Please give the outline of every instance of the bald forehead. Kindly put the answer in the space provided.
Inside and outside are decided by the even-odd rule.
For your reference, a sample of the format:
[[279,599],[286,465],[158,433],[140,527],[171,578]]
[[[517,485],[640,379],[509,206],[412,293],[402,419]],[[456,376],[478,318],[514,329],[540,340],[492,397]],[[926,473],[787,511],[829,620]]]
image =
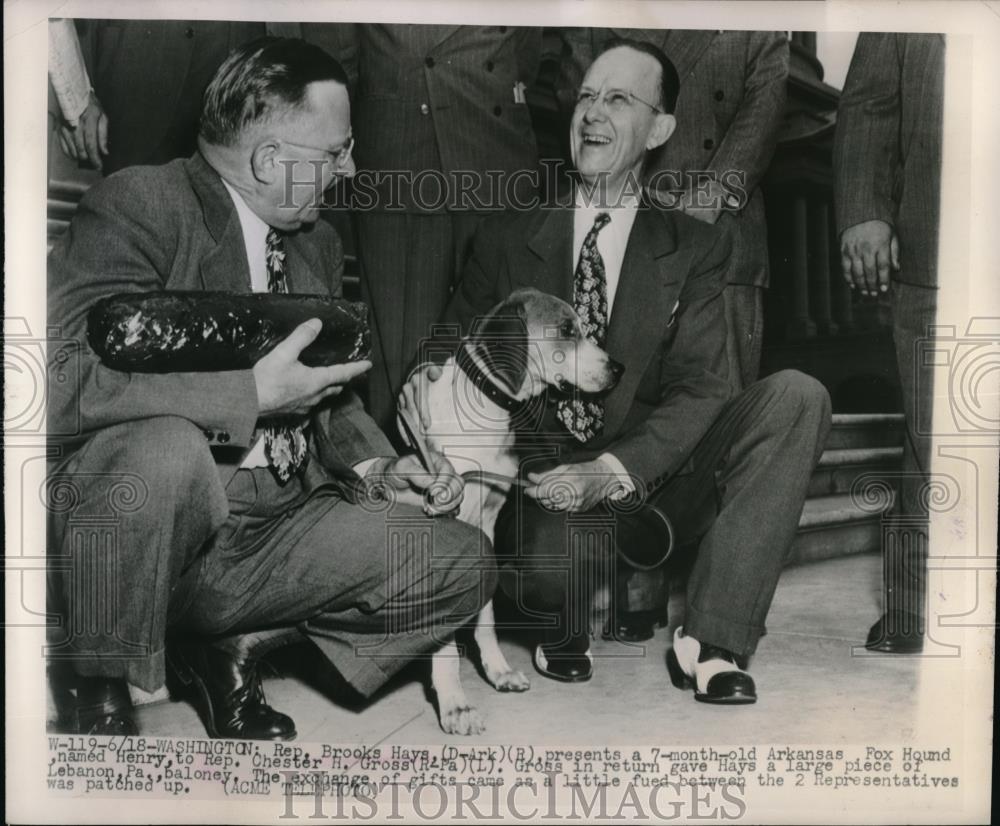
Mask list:
[[640,96],[646,95],[648,100],[656,98],[661,80],[661,66],[652,56],[627,46],[623,46],[609,50],[599,56],[589,68],[582,84],[591,89],[613,88],[629,90]]

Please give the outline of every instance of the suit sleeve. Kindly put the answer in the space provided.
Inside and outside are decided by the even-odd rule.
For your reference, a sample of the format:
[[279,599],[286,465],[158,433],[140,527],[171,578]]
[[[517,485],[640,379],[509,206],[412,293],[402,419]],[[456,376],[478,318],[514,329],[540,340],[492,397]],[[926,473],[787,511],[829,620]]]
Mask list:
[[660,376],[660,403],[642,423],[608,446],[606,450],[620,460],[627,470],[650,487],[657,487],[682,468],[694,449],[716,418],[730,395],[725,354],[726,329],[722,293],[732,247],[728,234],[722,234],[708,249],[689,276],[681,293],[676,318],[677,332],[669,351],[663,359]]
[[789,47],[786,34],[778,32],[754,32],[749,35],[746,60],[744,94],[739,109],[711,161],[710,169],[721,175],[734,169],[746,175],[744,187],[748,194],[755,189],[766,171],[774,153],[778,133],[785,108],[789,67]]
[[900,78],[897,40],[894,34],[862,33],[858,39],[839,105],[834,146],[834,170],[835,202],[838,233],[856,224],[871,220],[880,220],[894,225],[893,175],[898,163],[898,137],[900,117]]
[[259,409],[252,370],[150,374],[120,372],[104,367],[86,341],[86,313],[97,300],[115,293],[163,290],[170,265],[172,246],[177,243],[177,230],[156,221],[150,206],[149,179],[128,172],[113,176],[86,194],[66,235],[53,250],[48,261],[48,295],[51,324],[57,327],[61,348],[50,342],[48,360],[48,431],[52,436],[85,437],[97,430],[128,421],[157,416],[185,417],[204,429],[228,433],[231,445],[249,445]]

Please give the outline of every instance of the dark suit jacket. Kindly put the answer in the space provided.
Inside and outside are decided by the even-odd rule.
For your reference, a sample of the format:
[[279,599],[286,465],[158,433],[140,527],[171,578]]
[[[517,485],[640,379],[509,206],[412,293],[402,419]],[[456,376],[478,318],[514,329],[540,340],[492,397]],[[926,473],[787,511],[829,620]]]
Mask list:
[[[218,175],[199,155],[155,167],[133,167],[111,176],[84,195],[70,228],[51,251],[48,263],[48,304],[50,324],[60,327],[60,338],[70,340],[69,357],[49,358],[49,433],[64,434],[69,449],[98,429],[143,418],[166,415],[186,418],[203,429],[217,459],[224,484],[237,468],[251,443],[259,409],[252,370],[150,374],[117,372],[102,366],[86,341],[86,314],[95,301],[116,292],[174,290],[223,290],[250,293],[250,278],[241,226],[234,204]],[[349,467],[372,456],[394,453],[353,394],[346,392],[313,414],[310,443],[324,465],[340,477],[350,478]],[[344,252],[335,231],[323,221],[286,238],[287,274],[290,292],[340,294]]]
[[839,105],[834,151],[835,195],[838,233],[867,220],[882,220],[894,227],[899,238],[901,270],[892,277],[919,286],[937,287],[937,263],[940,190],[945,38],[939,34],[862,33],[859,37]]
[[[359,24],[345,27],[340,37],[323,40],[336,49],[356,89],[353,120],[357,145],[355,154],[359,170],[420,172],[426,170],[448,173],[464,170],[480,173],[495,169],[506,174],[538,168],[538,153],[528,105],[514,101],[514,86],[518,81],[530,86],[538,74],[542,30],[535,28],[498,26],[390,25]],[[490,195],[488,181],[471,189],[479,201],[507,207],[513,193],[500,190],[498,199]],[[514,191],[523,204],[534,195],[535,189],[524,176]],[[305,35],[312,38],[313,23],[303,27]],[[402,204],[412,208],[412,201],[404,196]]]
[[203,91],[231,49],[245,42],[265,34],[266,24],[234,21],[78,19],[76,24],[91,83],[108,116],[109,124],[109,152],[104,165],[106,175],[130,165],[162,163],[177,157],[185,157],[195,151]]
[[[630,236],[609,323],[607,351],[627,368],[621,380],[605,399],[605,432],[590,444],[571,448],[564,461],[582,461],[609,451],[648,486],[655,487],[680,470],[729,397],[725,351],[726,330],[721,295],[732,242],[716,228],[675,212],[647,206],[639,209]],[[477,235],[471,259],[444,319],[468,331],[472,321],[520,287],[530,286],[572,302],[574,277],[573,214],[569,207],[508,214],[487,220]]]
[[[784,32],[639,29],[612,28],[606,29],[565,29],[566,54],[560,97],[567,105],[593,59],[609,39],[620,37],[652,43],[664,51],[679,73],[680,90],[675,111],[678,126],[666,145],[652,157],[646,169],[648,177],[665,170],[683,174],[706,170],[726,185],[728,173],[735,171],[743,176],[741,210],[724,212],[717,223],[733,236],[734,250],[726,282],[764,287],[769,281],[767,238],[763,198],[759,185],[773,155],[786,100],[789,54],[788,39]],[[661,178],[660,190],[666,192],[676,188],[676,175]]]

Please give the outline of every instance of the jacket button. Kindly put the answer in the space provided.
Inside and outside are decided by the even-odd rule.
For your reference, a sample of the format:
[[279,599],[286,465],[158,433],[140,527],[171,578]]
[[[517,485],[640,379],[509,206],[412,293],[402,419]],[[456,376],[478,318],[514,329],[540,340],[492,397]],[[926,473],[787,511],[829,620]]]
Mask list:
[[214,432],[210,429],[204,429],[204,435],[209,441],[214,440],[215,436]]
[[217,439],[219,443],[224,444],[228,443],[230,440],[230,434],[224,431],[220,431],[217,435]]
[[493,114],[496,116],[500,116],[502,112],[502,107],[498,105],[496,106],[495,106],[493,110]]
[[714,99],[717,101],[722,101],[725,96],[723,90],[717,90],[714,94]]
[[487,72],[492,72],[494,69],[495,65],[493,61],[487,61],[485,65],[485,68]]
[[420,106],[420,112],[424,115],[428,115],[430,111],[429,105],[423,102]]
[[714,146],[714,140],[710,138],[704,140],[703,145],[706,150],[711,150]]
[[186,38],[190,39],[194,37],[195,32],[193,27],[186,27],[184,34]]
[[425,65],[429,68],[433,68],[435,64],[435,61],[433,57],[428,56],[425,60]]

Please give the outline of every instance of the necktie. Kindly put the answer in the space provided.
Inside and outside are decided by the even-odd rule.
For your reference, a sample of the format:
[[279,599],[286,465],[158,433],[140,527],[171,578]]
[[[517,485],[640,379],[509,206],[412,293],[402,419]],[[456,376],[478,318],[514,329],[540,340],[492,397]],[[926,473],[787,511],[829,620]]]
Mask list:
[[[603,212],[598,214],[583,243],[574,278],[574,307],[581,320],[586,337],[602,348],[606,341],[608,319],[607,283],[604,263],[597,246],[597,235],[611,220],[608,213]],[[557,406],[557,418],[579,442],[587,442],[602,432],[604,423],[604,403],[574,397],[560,401]]]
[[[290,417],[272,419],[269,425],[264,428],[264,452],[271,470],[282,485],[288,482],[306,462],[307,456],[306,441],[302,425],[298,424]],[[288,289],[285,277],[285,253],[283,236],[276,230],[270,227],[266,239],[265,255],[268,290],[272,293],[287,293]]]

